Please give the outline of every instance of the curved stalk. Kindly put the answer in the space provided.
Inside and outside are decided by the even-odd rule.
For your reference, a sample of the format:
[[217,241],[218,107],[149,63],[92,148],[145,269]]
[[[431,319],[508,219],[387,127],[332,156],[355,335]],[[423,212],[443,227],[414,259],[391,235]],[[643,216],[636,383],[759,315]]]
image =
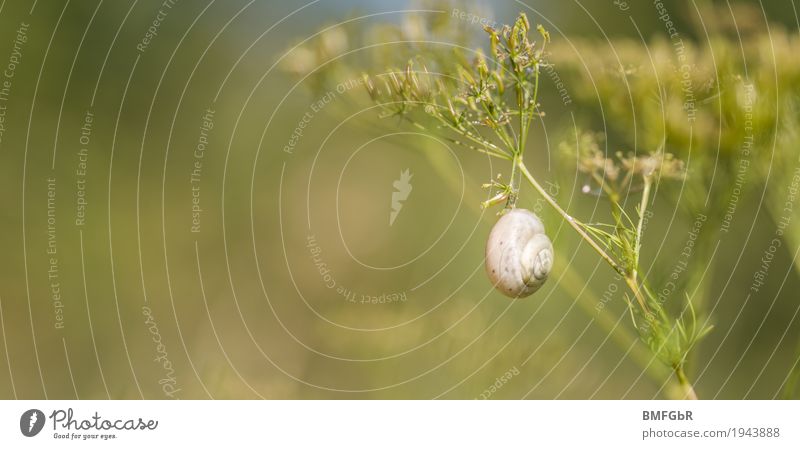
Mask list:
[[515,160],[515,164],[523,175],[528,181],[554,210],[560,214],[581,237],[585,241],[616,271],[620,274],[624,275],[623,271],[615,260],[590,236],[586,232],[581,225],[579,221],[570,215],[555,202],[555,201],[539,183],[535,179],[528,170],[521,158],[517,157]]

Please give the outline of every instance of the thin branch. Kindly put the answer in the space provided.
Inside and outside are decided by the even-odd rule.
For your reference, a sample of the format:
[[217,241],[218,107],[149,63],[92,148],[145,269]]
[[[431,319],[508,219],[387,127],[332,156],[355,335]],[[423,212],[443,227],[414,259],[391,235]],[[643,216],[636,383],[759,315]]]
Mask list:
[[517,166],[528,181],[532,185],[551,207],[557,211],[578,233],[612,268],[620,274],[625,275],[617,262],[603,249],[599,245],[591,236],[589,236],[583,228],[581,223],[562,209],[539,183],[535,179],[530,173],[521,159],[517,159]]

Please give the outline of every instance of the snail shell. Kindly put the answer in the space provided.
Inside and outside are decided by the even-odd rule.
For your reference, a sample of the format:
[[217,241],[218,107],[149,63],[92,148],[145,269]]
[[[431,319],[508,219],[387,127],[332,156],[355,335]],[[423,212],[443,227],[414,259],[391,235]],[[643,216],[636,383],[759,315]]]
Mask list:
[[486,258],[485,265],[488,276],[498,290],[508,297],[515,298],[526,297],[537,291],[545,282],[552,268],[554,251],[550,239],[546,236],[543,223],[536,214],[528,210],[516,208],[509,211],[499,219],[490,232],[486,247]]

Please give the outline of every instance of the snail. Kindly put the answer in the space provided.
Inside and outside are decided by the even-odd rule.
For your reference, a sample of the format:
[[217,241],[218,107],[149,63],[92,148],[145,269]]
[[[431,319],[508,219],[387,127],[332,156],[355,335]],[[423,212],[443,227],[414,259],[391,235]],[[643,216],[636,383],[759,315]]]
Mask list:
[[490,232],[486,247],[485,267],[489,278],[498,290],[508,297],[515,298],[527,297],[537,291],[545,282],[552,268],[554,251],[550,240],[545,233],[544,225],[537,215],[528,210],[516,208],[509,211],[499,219]]

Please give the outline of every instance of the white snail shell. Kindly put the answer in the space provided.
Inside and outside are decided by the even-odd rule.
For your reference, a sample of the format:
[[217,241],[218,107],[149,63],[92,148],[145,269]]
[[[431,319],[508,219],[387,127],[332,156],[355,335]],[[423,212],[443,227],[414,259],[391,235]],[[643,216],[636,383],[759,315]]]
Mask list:
[[526,297],[537,291],[545,282],[552,268],[554,251],[550,240],[545,233],[544,225],[537,215],[528,210],[516,208],[509,211],[499,219],[490,232],[486,247],[486,260],[485,265],[488,276],[498,290],[508,297],[517,298]]

